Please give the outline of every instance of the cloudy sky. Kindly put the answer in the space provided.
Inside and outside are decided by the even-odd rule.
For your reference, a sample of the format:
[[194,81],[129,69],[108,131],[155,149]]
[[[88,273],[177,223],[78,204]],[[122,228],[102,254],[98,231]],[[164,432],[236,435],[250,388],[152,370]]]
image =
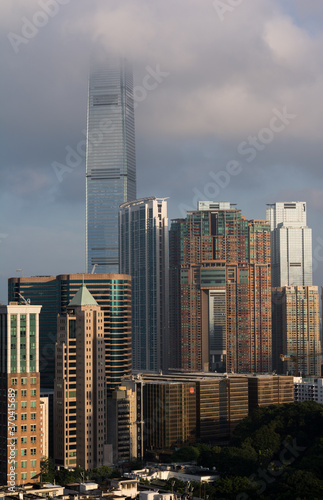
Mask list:
[[[88,65],[91,54],[103,48],[121,50],[133,60],[135,74],[137,171],[138,197],[153,196],[169,197],[169,218],[184,216],[186,210],[195,208],[197,199],[227,200],[237,204],[247,218],[265,219],[266,202],[306,200],[308,208],[308,225],[313,228],[314,284],[323,285],[323,198],[322,173],[323,3],[318,0],[128,0],[0,0],[1,49],[1,216],[0,239],[1,264],[0,301],[7,303],[7,279],[22,269],[25,276],[74,272],[83,272],[85,268],[85,164],[82,149],[86,119]],[[66,163],[67,154],[79,150],[74,159],[75,165],[61,176],[56,175],[53,162]]]

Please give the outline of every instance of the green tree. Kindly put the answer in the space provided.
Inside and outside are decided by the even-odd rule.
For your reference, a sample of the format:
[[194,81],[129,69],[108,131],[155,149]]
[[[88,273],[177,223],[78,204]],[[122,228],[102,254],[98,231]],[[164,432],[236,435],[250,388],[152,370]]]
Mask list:
[[280,487],[280,493],[277,500],[290,500],[294,499],[305,500],[321,500],[323,497],[323,481],[319,480],[312,472],[301,470],[296,470],[285,476],[281,482]]
[[120,472],[116,469],[112,467],[105,466],[101,466],[92,470],[89,474],[89,478],[100,484],[104,482],[108,479],[114,478],[118,478],[121,476]]
[[44,458],[40,461],[41,481],[44,482],[53,483],[55,476],[55,468],[53,462],[51,458]]
[[197,462],[200,454],[200,452],[197,446],[186,446],[175,451],[172,456],[171,458],[172,462],[190,462],[194,461]]

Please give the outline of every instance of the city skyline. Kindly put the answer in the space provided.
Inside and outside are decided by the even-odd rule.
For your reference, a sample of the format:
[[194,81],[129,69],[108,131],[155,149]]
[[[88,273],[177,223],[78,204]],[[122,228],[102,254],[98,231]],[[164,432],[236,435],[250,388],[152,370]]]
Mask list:
[[12,3],[5,0],[1,4],[1,29],[6,43],[2,44],[0,56],[10,70],[5,72],[1,85],[4,127],[2,201],[2,223],[0,233],[1,268],[0,301],[7,302],[7,278],[22,273],[29,275],[85,271],[85,181],[85,143],[88,61],[97,48],[120,49],[134,61],[135,71],[136,142],[138,173],[138,198],[155,195],[169,197],[169,219],[184,216],[186,209],[195,209],[197,199],[230,200],[236,203],[248,219],[265,219],[265,204],[277,201],[302,200],[307,201],[308,225],[313,229],[314,285],[323,283],[323,236],[321,226],[322,203],[320,146],[321,115],[316,104],[320,99],[323,6],[318,2],[281,1],[245,2],[228,10],[222,18],[212,2],[179,1],[175,4],[165,1],[155,5],[143,0],[116,2],[95,1],[60,4],[55,15],[49,16],[36,1]]
[[[202,497],[202,480],[205,497],[216,498],[228,488],[232,497],[244,490],[257,497],[260,476],[286,471],[266,492],[287,494],[290,487],[322,490],[315,467],[320,416],[315,406],[292,404],[300,398],[316,398],[321,384],[294,386],[293,375],[320,377],[323,372],[321,345],[323,289],[323,193],[321,160],[323,116],[319,108],[323,78],[323,5],[317,0],[305,3],[301,0],[176,0],[76,0],[2,0],[0,7],[0,29],[4,42],[0,47],[4,70],[1,82],[3,134],[0,221],[0,482],[12,491],[30,481],[51,486],[77,486],[78,495],[97,496],[95,482],[107,493],[134,497],[142,471],[149,479],[148,462],[187,462],[181,446],[190,445],[186,457],[199,466],[199,488],[191,475],[183,496]],[[123,473],[140,462],[148,460],[134,480]],[[286,451],[295,456],[296,447],[302,455],[296,465],[282,458]],[[165,484],[171,498],[176,499],[178,485],[172,481]],[[204,461],[212,475],[207,479]],[[146,491],[139,498],[152,495]]]

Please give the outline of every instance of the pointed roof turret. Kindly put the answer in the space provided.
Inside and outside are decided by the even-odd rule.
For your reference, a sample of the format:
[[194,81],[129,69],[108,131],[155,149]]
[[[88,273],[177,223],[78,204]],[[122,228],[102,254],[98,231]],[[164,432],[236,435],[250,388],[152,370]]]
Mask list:
[[76,293],[74,297],[72,299],[69,304],[69,306],[77,306],[90,305],[94,305],[98,306],[98,304],[92,295],[89,291],[84,283],[83,283],[81,287]]

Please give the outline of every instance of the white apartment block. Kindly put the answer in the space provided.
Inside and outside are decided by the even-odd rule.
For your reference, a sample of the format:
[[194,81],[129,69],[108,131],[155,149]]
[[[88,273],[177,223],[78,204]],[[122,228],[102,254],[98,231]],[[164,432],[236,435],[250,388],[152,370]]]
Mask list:
[[314,401],[323,404],[323,377],[318,378],[304,379],[301,377],[294,377],[294,398],[295,402]]

